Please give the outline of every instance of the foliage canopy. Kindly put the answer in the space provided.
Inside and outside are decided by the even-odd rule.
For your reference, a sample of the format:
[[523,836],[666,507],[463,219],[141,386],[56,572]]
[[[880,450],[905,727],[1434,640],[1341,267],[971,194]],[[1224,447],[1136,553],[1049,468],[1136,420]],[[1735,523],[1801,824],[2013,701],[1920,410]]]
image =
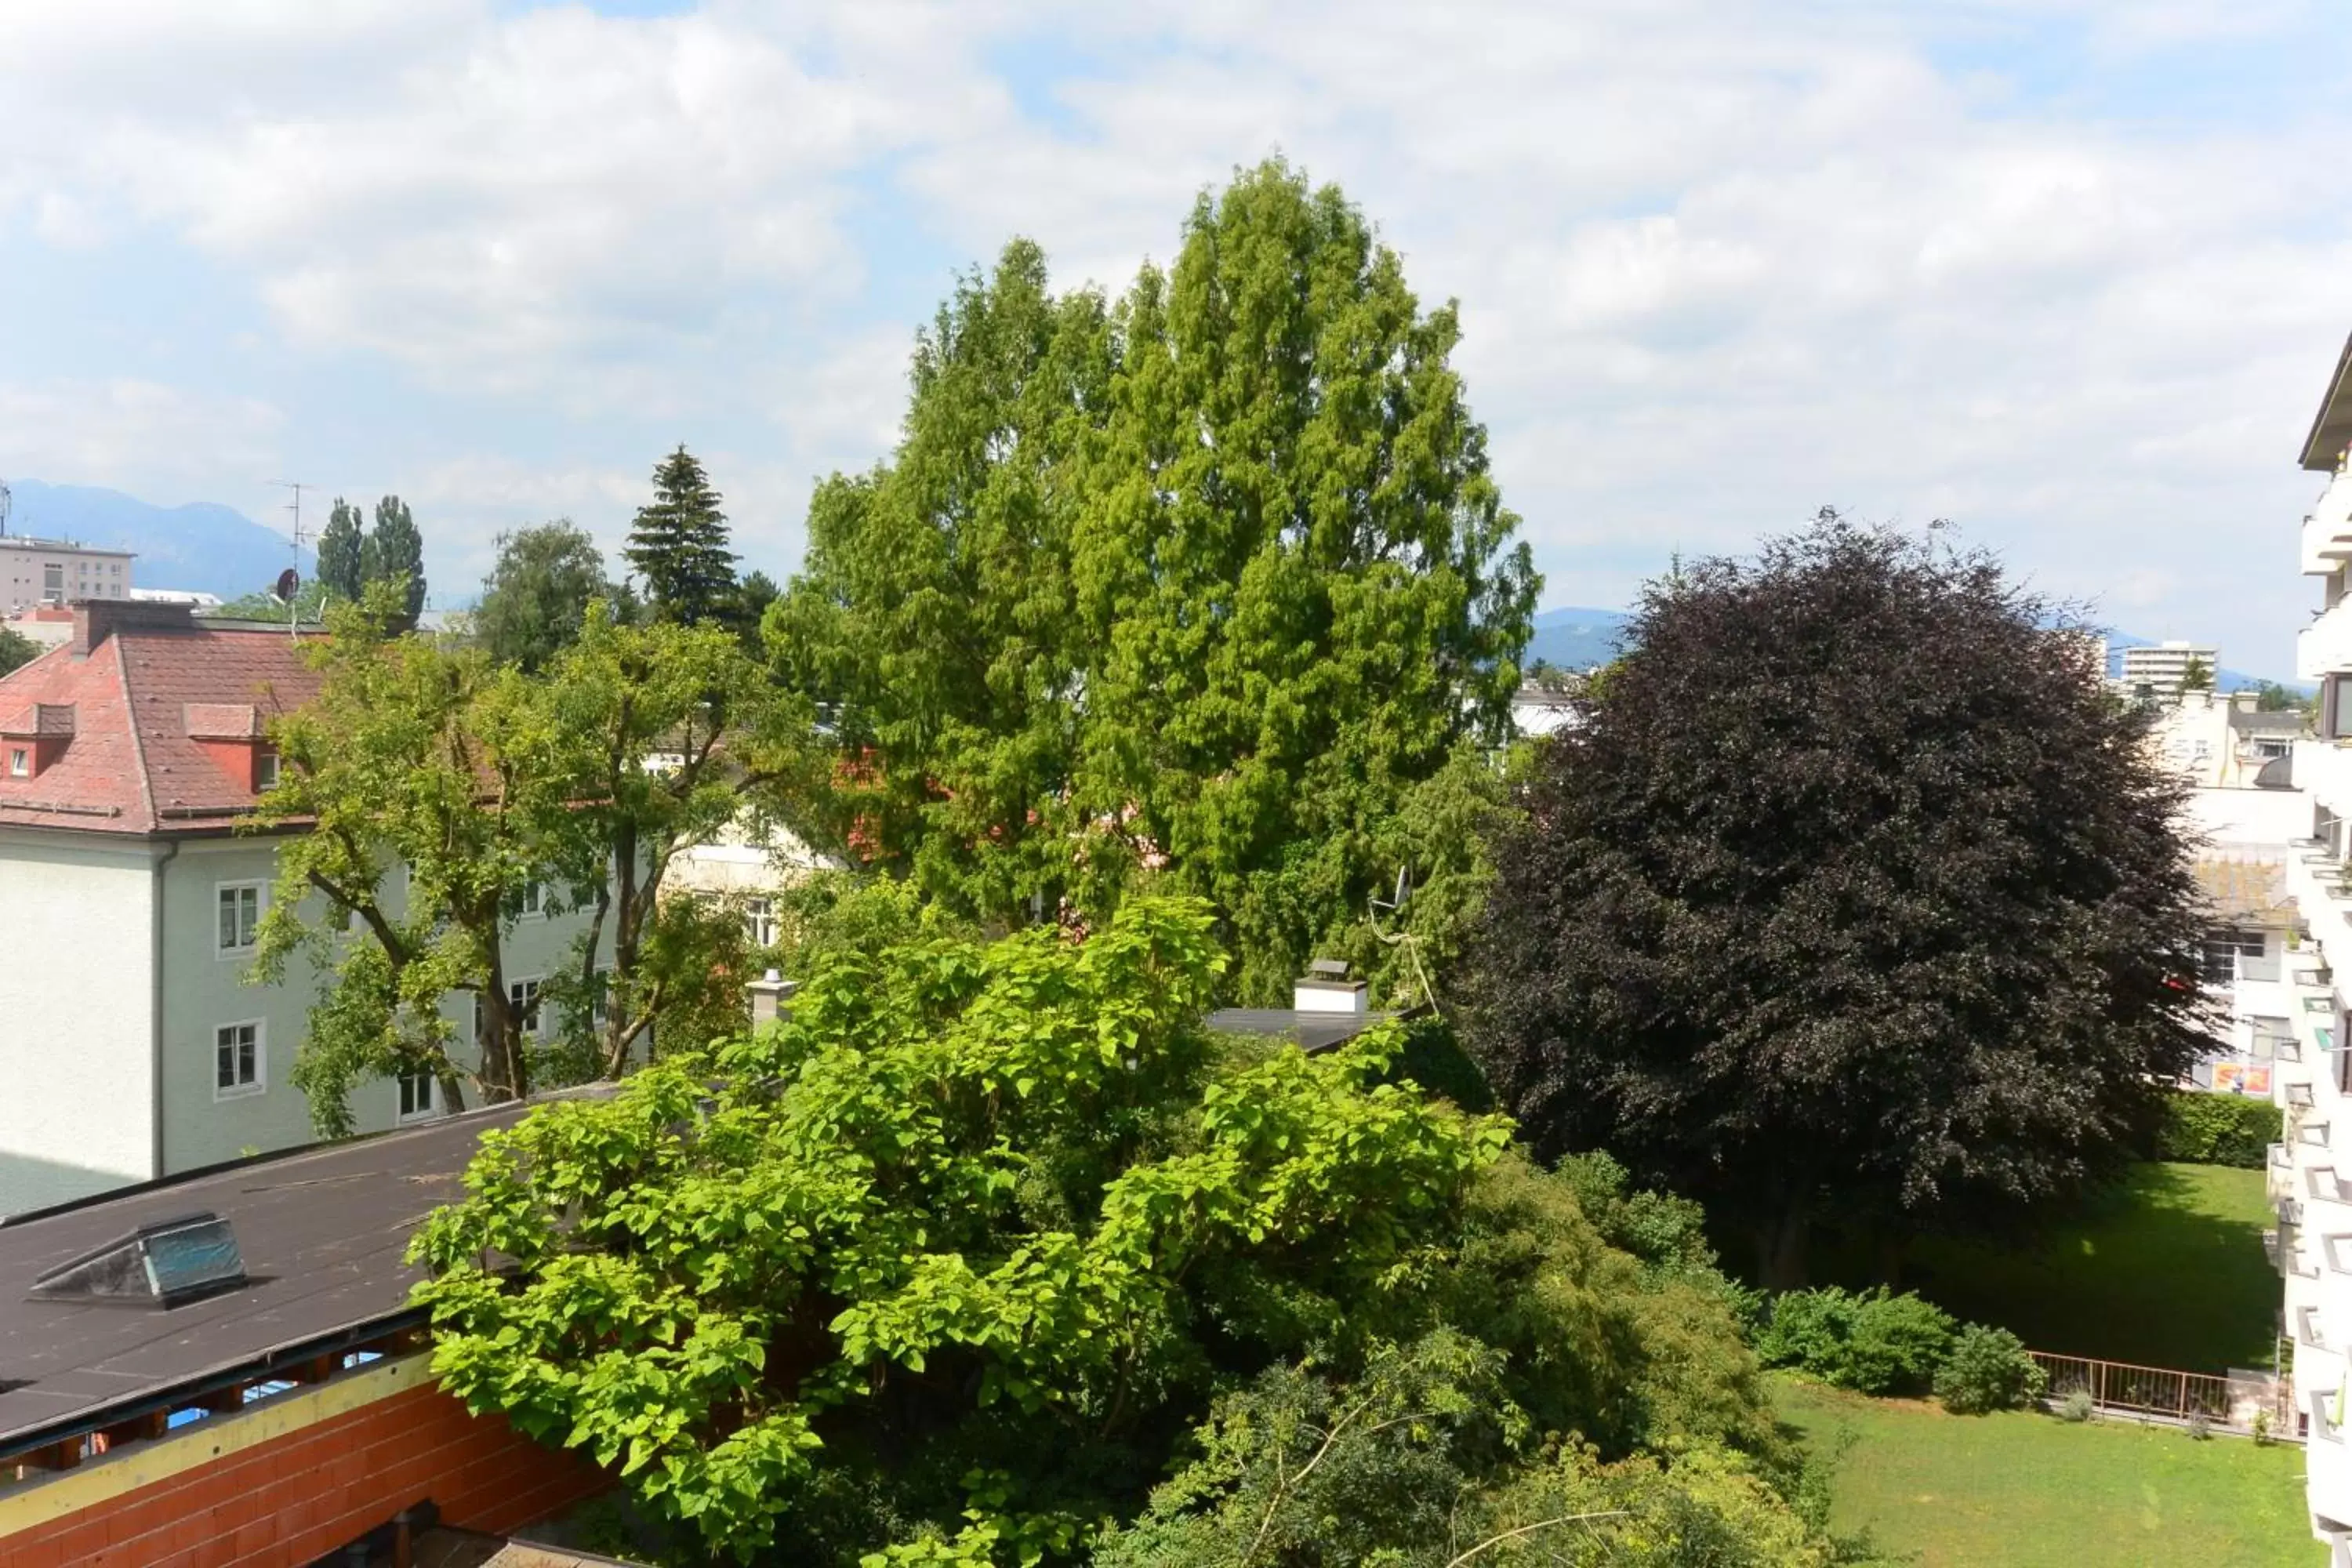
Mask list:
[[1769,1282],[1796,1284],[1815,1217],[1895,1230],[2016,1215],[2070,1194],[2118,1164],[2158,1084],[2181,1074],[2204,1045],[2195,974],[2205,918],[2176,820],[2181,791],[2146,752],[2142,719],[2085,679],[2068,639],[2049,634],[2052,608],[2010,584],[1995,561],[1825,515],[1811,531],[1769,543],[1756,561],[1708,560],[1648,587],[1622,658],[1582,703],[1584,722],[1542,746],[1519,819],[1504,837],[1478,968],[1472,1043],[1506,1103],[1540,1151],[1606,1147],[1633,1170],[1754,1230]]
[[826,710],[841,760],[831,846],[905,872],[967,913],[1007,919],[1063,909],[1100,920],[1151,872],[1212,900],[1242,960],[1232,984],[1253,999],[1280,994],[1307,956],[1338,955],[1402,975],[1410,963],[1370,934],[1368,904],[1405,869],[1421,890],[1406,915],[1424,942],[1448,946],[1483,874],[1473,822],[1497,793],[1486,749],[1501,743],[1538,584],[1450,360],[1461,332],[1454,305],[1423,310],[1399,261],[1343,196],[1275,161],[1194,205],[1172,268],[1146,268],[1115,305],[1088,289],[1055,295],[1036,246],[1013,242],[991,274],[965,279],[917,343],[903,439],[889,463],[821,484],[811,506],[808,564],[770,613],[766,637],[783,678]]
[[[1408,1447],[1353,1457],[1331,1474],[1433,1457],[1478,1489],[1549,1486],[1582,1498],[1653,1484],[1604,1468],[1649,1455],[1697,1454],[1690,1487],[1705,1490],[1708,1466],[1769,1479],[1786,1458],[1719,1293],[1659,1275],[1600,1241],[1569,1186],[1506,1153],[1507,1129],[1383,1079],[1397,1042],[1384,1030],[1327,1055],[1221,1047],[1199,1026],[1221,965],[1205,906],[1143,897],[1080,943],[1042,928],[992,944],[922,941],[873,956],[838,948],[807,983],[786,1026],[693,1060],[668,1054],[603,1099],[551,1102],[484,1142],[461,1203],[435,1215],[415,1239],[444,1385],[471,1405],[617,1467],[639,1502],[720,1553],[791,1563],[1074,1561],[1191,1453],[1200,1459],[1138,1529],[1220,1534],[1269,1459],[1238,1426],[1251,1399],[1304,1411],[1427,1396],[1444,1403]],[[1366,1522],[1417,1554],[1438,1540],[1419,1514]],[[1804,1538],[1768,1488],[1741,1506]],[[1546,1435],[1572,1432],[1595,1447],[1545,1453]]]

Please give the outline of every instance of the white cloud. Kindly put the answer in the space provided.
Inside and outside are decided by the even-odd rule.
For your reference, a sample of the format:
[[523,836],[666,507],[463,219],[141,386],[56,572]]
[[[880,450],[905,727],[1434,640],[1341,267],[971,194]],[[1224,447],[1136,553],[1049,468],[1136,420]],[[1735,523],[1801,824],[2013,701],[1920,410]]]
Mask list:
[[0,145],[0,205],[61,246],[159,225],[248,280],[288,341],[312,353],[379,355],[434,389],[614,432],[498,446],[480,429],[406,484],[491,522],[564,510],[625,522],[650,456],[685,434],[711,459],[763,553],[793,542],[812,474],[880,456],[895,430],[914,319],[873,299],[909,253],[984,260],[1014,231],[1045,242],[1062,278],[1122,285],[1142,256],[1170,257],[1193,193],[1276,147],[1349,190],[1402,252],[1423,297],[1464,300],[1464,364],[1507,489],[1552,567],[1554,600],[1621,598],[1629,550],[1734,548],[1828,501],[1916,521],[1948,510],[2063,593],[2112,592],[2280,664],[2297,599],[2288,541],[2303,489],[2291,455],[2352,308],[2352,227],[2315,188],[2346,129],[2328,94],[2222,124],[2155,97],[2128,114],[2083,111],[2042,77],[2156,63],[2193,75],[2202,48],[2329,43],[2334,17],[2305,0],[1948,0],[1896,8],[1849,0],[1598,0],[1484,5],[1475,18],[1427,5],[952,5],[720,1],[685,16],[602,17],[576,5],[513,12],[485,0],[55,4],[0,6],[0,99],[41,132]]
[[257,398],[201,393],[132,378],[0,383],[0,475],[37,473],[47,481],[121,488],[134,482],[154,487],[217,483],[225,474],[246,489],[277,464],[284,417],[280,410]]

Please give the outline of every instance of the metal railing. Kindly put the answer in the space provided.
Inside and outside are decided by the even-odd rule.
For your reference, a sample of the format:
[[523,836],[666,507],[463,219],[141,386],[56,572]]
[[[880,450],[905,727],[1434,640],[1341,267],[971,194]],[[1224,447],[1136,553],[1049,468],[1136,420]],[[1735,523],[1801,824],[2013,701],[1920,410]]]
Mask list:
[[2266,1374],[2214,1375],[2035,1352],[2029,1352],[2047,1376],[2046,1398],[2055,1401],[2078,1391],[2089,1393],[2095,1410],[2187,1425],[2200,1417],[2215,1429],[2252,1434],[2257,1412],[2269,1412],[2269,1435],[2283,1439],[2297,1438],[2300,1429],[2286,1381]]

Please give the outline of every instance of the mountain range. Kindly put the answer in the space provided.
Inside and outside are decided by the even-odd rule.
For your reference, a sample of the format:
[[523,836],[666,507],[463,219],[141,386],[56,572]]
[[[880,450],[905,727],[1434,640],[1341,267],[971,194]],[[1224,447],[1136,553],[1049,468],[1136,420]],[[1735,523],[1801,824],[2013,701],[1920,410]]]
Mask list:
[[[141,587],[199,590],[231,599],[268,587],[289,563],[309,577],[314,563],[308,550],[296,556],[287,535],[213,502],[163,508],[111,489],[18,479],[8,481],[15,500],[8,531],[131,550],[137,554],[132,579]],[[1630,616],[1625,612],[1589,606],[1560,606],[1537,614],[1527,662],[1540,659],[1563,669],[1584,669],[1613,659]],[[2110,632],[2110,674],[2120,674],[2121,649],[2153,640]],[[2225,668],[2217,672],[2216,684],[2223,691],[2260,684],[2261,678]]]
[[290,563],[309,578],[314,563],[308,549],[297,554],[288,535],[256,522],[231,508],[208,502],[163,508],[110,489],[13,479],[7,482],[13,499],[7,526],[11,534],[62,540],[134,552],[131,578],[137,587],[203,591],[231,600],[270,586]]
[[[1622,651],[1621,641],[1631,617],[1625,613],[1593,607],[1562,606],[1537,614],[1526,663],[1540,659],[1562,669],[1580,670],[1611,661]],[[2121,677],[2123,651],[2126,647],[2152,646],[2155,640],[2110,630],[2107,635],[2109,676]],[[2224,668],[2215,671],[2215,689],[2226,692],[2264,684],[2264,678]],[[2282,683],[2298,690],[2308,689],[2292,681]]]

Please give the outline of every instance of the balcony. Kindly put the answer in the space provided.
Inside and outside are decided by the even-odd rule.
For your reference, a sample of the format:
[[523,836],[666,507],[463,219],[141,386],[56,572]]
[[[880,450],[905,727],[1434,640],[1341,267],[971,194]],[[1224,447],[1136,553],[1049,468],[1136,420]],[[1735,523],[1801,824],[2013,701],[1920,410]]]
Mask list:
[[2300,570],[2306,575],[2327,575],[2352,558],[2352,475],[2336,474],[2303,522],[2300,544]]
[[[2344,805],[2352,804],[2352,749],[2327,739],[2302,738],[2294,744],[2293,775],[2297,786],[2310,792],[2313,800],[2336,816],[2345,816]],[[2310,846],[2305,851],[2324,850],[2325,846]],[[2289,863],[2293,867],[2295,858],[2291,856]]]
[[2347,598],[2322,613],[2297,635],[2297,675],[2300,679],[2316,681],[2334,672],[2352,671],[2352,598]]

